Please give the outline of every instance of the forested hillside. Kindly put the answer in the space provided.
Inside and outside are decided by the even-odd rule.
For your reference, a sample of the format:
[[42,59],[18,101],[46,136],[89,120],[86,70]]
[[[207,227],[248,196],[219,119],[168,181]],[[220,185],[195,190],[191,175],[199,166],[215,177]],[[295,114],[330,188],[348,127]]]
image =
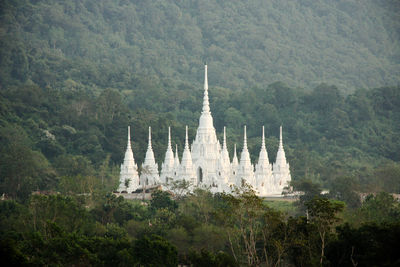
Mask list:
[[291,1],[287,0],[217,1],[174,1],[170,0],[150,1],[105,0],[65,1],[52,0],[40,1],[25,0],[13,1],[4,0],[0,4],[0,86],[28,82],[60,89],[83,87],[90,90],[109,87],[120,89],[134,89],[137,76],[183,81],[198,85],[201,74],[197,68],[207,60],[211,65],[210,79],[215,85],[231,89],[241,89],[282,81],[293,87],[313,87],[322,82],[334,84],[344,91],[350,91],[356,88],[368,88],[397,85],[400,80],[400,6],[398,1],[314,0]]

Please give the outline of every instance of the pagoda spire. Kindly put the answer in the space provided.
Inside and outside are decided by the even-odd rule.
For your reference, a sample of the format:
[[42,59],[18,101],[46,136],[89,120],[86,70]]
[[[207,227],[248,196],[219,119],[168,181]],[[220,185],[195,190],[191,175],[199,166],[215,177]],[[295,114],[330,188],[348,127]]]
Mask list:
[[191,166],[192,164],[192,159],[189,145],[188,136],[188,126],[186,126],[185,143],[184,149],[182,157],[181,165],[187,164],[189,161]]
[[262,128],[262,141],[258,162],[255,168],[256,188],[260,194],[264,195],[271,191],[274,191],[275,189],[272,176],[272,168],[270,163],[269,162],[268,154],[266,149],[265,142],[265,134],[264,125]]
[[128,126],[128,142],[127,147],[130,148],[131,148],[131,143],[130,130],[130,126]]
[[244,127],[244,138],[243,151],[246,150],[247,150],[247,137],[246,124]]
[[186,125],[185,145],[182,157],[179,174],[180,179],[181,179],[192,182],[192,184],[197,184],[196,180],[196,176],[193,165],[192,158],[189,146],[188,135],[188,128]]
[[128,126],[128,134],[127,147],[123,163],[121,164],[120,179],[120,184],[118,190],[119,191],[125,191],[130,192],[134,191],[138,187],[139,181],[139,179],[137,171],[137,166],[134,159],[132,150],[131,146],[130,131],[130,126]]
[[248,151],[247,144],[247,139],[246,126],[244,126],[244,142],[240,161],[238,170],[238,174],[236,183],[237,185],[241,185],[242,184],[242,180],[244,180],[251,185],[255,184],[254,183],[254,169],[252,163],[251,165],[250,155]]
[[145,183],[145,185],[153,185],[158,183],[159,181],[158,166],[155,161],[154,153],[152,149],[151,138],[151,127],[149,127],[148,147],[146,153],[144,162],[142,165],[142,173],[140,178],[141,178],[142,183]]
[[265,168],[265,166],[269,165],[269,161],[268,154],[266,149],[265,140],[265,130],[263,125],[262,128],[262,142],[259,157],[258,165]]
[[185,149],[189,149],[188,134],[188,127],[186,124],[185,135]]
[[234,152],[232,162],[232,164],[237,165],[238,165],[238,160],[236,146],[236,142],[234,145]]
[[174,163],[173,168],[174,172],[174,176],[176,179],[176,175],[179,170],[180,164],[178,152],[178,146],[176,143],[175,152]]
[[282,130],[282,126],[280,126],[280,130],[279,145],[277,153],[276,162],[275,164],[284,165],[286,164],[286,159],[285,152],[283,146]]
[[226,150],[227,149],[226,140],[226,128],[224,125],[223,132],[223,149]]
[[171,134],[170,127],[168,127],[168,143],[164,161],[162,164],[161,172],[160,176],[161,182],[166,183],[168,183],[168,178],[173,178],[174,159],[174,155],[172,150],[171,141]]
[[256,167],[256,170],[259,170],[269,168],[269,159],[268,154],[266,149],[265,140],[265,134],[264,125],[262,128],[262,142],[260,151],[259,156],[258,163]]
[[265,149],[265,133],[264,126],[262,126],[262,142],[261,149]]
[[168,144],[167,148],[168,150],[172,150],[171,141],[171,130],[169,126],[168,128]]
[[250,156],[248,151],[247,142],[247,137],[246,124],[244,127],[244,140],[243,147],[241,155],[240,164],[251,164],[250,160]]
[[207,65],[205,65],[205,70],[204,87],[204,91],[203,104],[202,113],[205,114],[209,114],[210,112],[209,102],[208,91],[208,84]]
[[[127,148],[126,153],[131,154],[132,154],[132,158],[133,156],[131,144],[131,137],[130,130],[130,126],[128,126],[128,135],[127,144]],[[125,154],[125,158],[127,155],[128,154]]]
[[223,180],[225,183],[228,182],[230,174],[231,168],[230,160],[229,157],[229,153],[227,149],[226,140],[226,127],[224,127],[223,142],[223,144],[219,160],[218,165],[218,173],[220,177],[219,178]]
[[125,153],[125,157],[124,161],[129,161],[133,162],[134,165],[135,163],[134,159],[131,145],[131,141],[130,126],[128,126],[128,133],[127,148]]
[[152,149],[151,136],[151,127],[149,127],[148,140],[148,149]]
[[273,169],[274,179],[276,187],[277,192],[282,192],[284,186],[287,186],[288,184],[291,180],[290,168],[289,164],[286,159],[285,152],[283,146],[282,130],[282,126],[280,126],[280,130],[279,145],[278,149],[275,163],[273,165]]
[[154,153],[152,149],[151,136],[151,127],[149,127],[148,145],[145,158],[144,165],[153,165],[155,164],[155,160]]

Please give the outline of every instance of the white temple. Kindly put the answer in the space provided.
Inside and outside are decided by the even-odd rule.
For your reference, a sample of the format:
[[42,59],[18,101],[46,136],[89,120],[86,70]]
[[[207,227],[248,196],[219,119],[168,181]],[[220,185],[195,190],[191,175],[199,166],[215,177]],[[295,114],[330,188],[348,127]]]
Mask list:
[[226,131],[224,126],[223,142],[222,148],[217,138],[209,105],[207,69],[207,64],[205,70],[203,106],[196,135],[193,144],[189,146],[187,125],[184,151],[180,163],[176,146],[175,156],[171,144],[171,130],[168,128],[168,143],[164,161],[162,165],[160,175],[155,159],[151,143],[151,130],[149,126],[149,135],[148,146],[140,177],[134,159],[130,139],[130,127],[128,127],[128,143],[123,164],[121,166],[119,191],[130,193],[145,186],[151,186],[168,183],[174,180],[185,180],[191,182],[193,187],[209,188],[213,192],[231,192],[231,185],[241,186],[245,182],[251,185],[258,195],[262,196],[275,195],[281,195],[284,187],[288,186],[291,179],[289,164],[286,160],[282,138],[282,127],[280,127],[280,133],[279,146],[275,163],[270,164],[265,143],[264,125],[262,130],[261,150],[255,168],[251,161],[247,146],[246,126],[244,126],[244,133],[243,148],[238,162],[235,143],[233,158],[231,162],[227,148]]

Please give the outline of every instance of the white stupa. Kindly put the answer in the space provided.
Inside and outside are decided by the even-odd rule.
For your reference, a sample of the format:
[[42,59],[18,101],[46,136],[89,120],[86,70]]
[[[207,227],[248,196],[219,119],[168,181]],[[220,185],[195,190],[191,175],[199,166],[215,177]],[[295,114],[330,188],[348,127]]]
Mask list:
[[[168,131],[168,142],[164,160],[162,164],[160,177],[151,144],[151,128],[149,128],[149,142],[145,160],[142,166],[142,172],[140,178],[140,184],[150,185],[165,184],[175,180],[186,180],[192,184],[192,188],[197,187],[208,188],[213,192],[226,192],[230,190],[230,185],[240,186],[245,182],[251,185],[260,196],[275,195],[280,195],[291,180],[289,165],[286,160],[282,138],[282,127],[280,127],[280,135],[279,146],[275,164],[270,164],[265,143],[264,125],[262,129],[261,147],[257,164],[253,166],[247,146],[247,139],[246,126],[244,126],[243,146],[239,162],[236,151],[236,143],[234,147],[233,159],[230,161],[226,137],[226,130],[224,126],[222,149],[216,134],[209,104],[207,68],[206,64],[205,69],[203,104],[196,135],[191,147],[189,145],[188,130],[186,125],[185,145],[181,161],[179,162],[177,145],[175,155],[172,150],[170,127]],[[130,141],[130,133],[128,128],[128,145],[124,161],[121,166],[121,170],[119,191],[132,191],[139,187],[139,178],[137,172],[137,167],[134,161]]]
[[121,165],[120,176],[120,182],[118,190],[120,192],[126,191],[126,192],[130,193],[134,191],[138,188],[139,184],[139,176],[137,170],[137,166],[135,162],[131,146],[130,133],[130,128],[128,125],[128,137],[127,148],[125,154],[124,161]]

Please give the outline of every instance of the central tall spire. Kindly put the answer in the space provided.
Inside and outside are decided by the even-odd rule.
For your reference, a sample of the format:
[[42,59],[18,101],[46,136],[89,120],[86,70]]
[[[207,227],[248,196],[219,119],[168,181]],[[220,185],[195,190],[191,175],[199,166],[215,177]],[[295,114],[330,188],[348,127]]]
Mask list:
[[148,140],[148,148],[151,149],[152,149],[151,136],[151,127],[149,127]]
[[213,120],[210,109],[208,91],[208,82],[207,69],[207,65],[205,65],[204,88],[203,106],[199,122],[199,129],[205,130],[205,131],[209,133],[211,132],[215,132],[215,130],[213,124]]
[[205,70],[204,87],[204,91],[203,104],[202,113],[205,114],[209,114],[210,112],[209,102],[208,91],[208,78],[207,69],[207,65],[205,65]]
[[130,130],[130,126],[128,126],[128,139],[127,146],[127,150],[131,150],[131,139]]

